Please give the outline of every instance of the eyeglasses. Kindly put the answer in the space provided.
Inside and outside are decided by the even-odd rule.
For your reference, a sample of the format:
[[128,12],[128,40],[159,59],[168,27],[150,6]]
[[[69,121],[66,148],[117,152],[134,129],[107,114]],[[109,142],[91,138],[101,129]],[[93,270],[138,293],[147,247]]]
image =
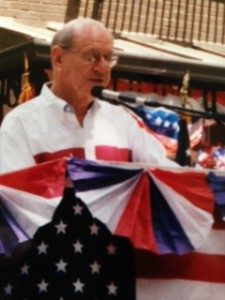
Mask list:
[[82,52],[78,50],[73,48],[61,47],[64,51],[72,52],[80,54],[82,59],[85,64],[92,65],[97,65],[100,61],[102,57],[106,63],[109,67],[113,67],[117,64],[118,58],[118,56],[114,55],[103,56],[99,54],[95,53],[87,52]]

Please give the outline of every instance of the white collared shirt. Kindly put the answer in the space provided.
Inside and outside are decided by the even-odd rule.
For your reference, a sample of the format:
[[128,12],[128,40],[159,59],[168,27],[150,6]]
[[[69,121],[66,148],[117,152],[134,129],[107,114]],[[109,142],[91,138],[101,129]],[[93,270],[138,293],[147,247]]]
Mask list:
[[91,160],[100,160],[144,162],[155,165],[174,165],[174,163],[166,158],[165,150],[155,137],[148,133],[144,129],[139,127],[136,121],[126,111],[123,107],[95,99],[92,105],[85,116],[82,128],[77,119],[72,107],[63,100],[56,97],[46,85],[44,85],[39,96],[17,107],[7,114],[2,123],[0,133],[0,172],[3,173],[26,168],[45,161],[61,157],[75,156]]

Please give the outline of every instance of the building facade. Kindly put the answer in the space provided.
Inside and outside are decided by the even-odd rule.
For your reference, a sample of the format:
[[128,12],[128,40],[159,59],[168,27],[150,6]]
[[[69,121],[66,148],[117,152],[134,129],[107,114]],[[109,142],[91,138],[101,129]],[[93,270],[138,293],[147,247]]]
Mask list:
[[0,15],[14,18],[19,21],[34,26],[45,26],[50,22],[57,22],[62,23],[79,16],[87,16],[99,19],[117,34],[124,34],[132,32],[139,33],[143,33],[146,35],[153,35],[163,39],[179,42],[188,43],[195,41],[199,41],[223,45],[225,42],[225,1],[217,0],[188,0],[184,1],[180,0],[87,0],[0,0]]

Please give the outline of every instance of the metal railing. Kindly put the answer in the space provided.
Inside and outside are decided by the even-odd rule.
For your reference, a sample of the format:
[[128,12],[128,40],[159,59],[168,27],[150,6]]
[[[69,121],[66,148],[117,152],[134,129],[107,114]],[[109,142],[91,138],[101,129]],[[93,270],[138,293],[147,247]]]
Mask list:
[[225,44],[225,1],[219,0],[163,0],[161,1],[155,0],[87,0],[85,1],[76,1],[72,4],[76,6],[77,15],[82,16],[95,18],[101,21],[116,34],[135,32],[157,36],[158,38],[189,43],[193,41],[200,41]]

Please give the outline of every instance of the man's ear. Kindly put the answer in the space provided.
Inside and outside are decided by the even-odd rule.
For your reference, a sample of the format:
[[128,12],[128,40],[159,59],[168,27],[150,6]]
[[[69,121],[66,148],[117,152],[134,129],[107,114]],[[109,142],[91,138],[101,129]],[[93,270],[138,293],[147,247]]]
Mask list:
[[59,69],[61,68],[62,60],[63,50],[58,46],[56,45],[51,48],[51,61],[52,65],[55,69]]

